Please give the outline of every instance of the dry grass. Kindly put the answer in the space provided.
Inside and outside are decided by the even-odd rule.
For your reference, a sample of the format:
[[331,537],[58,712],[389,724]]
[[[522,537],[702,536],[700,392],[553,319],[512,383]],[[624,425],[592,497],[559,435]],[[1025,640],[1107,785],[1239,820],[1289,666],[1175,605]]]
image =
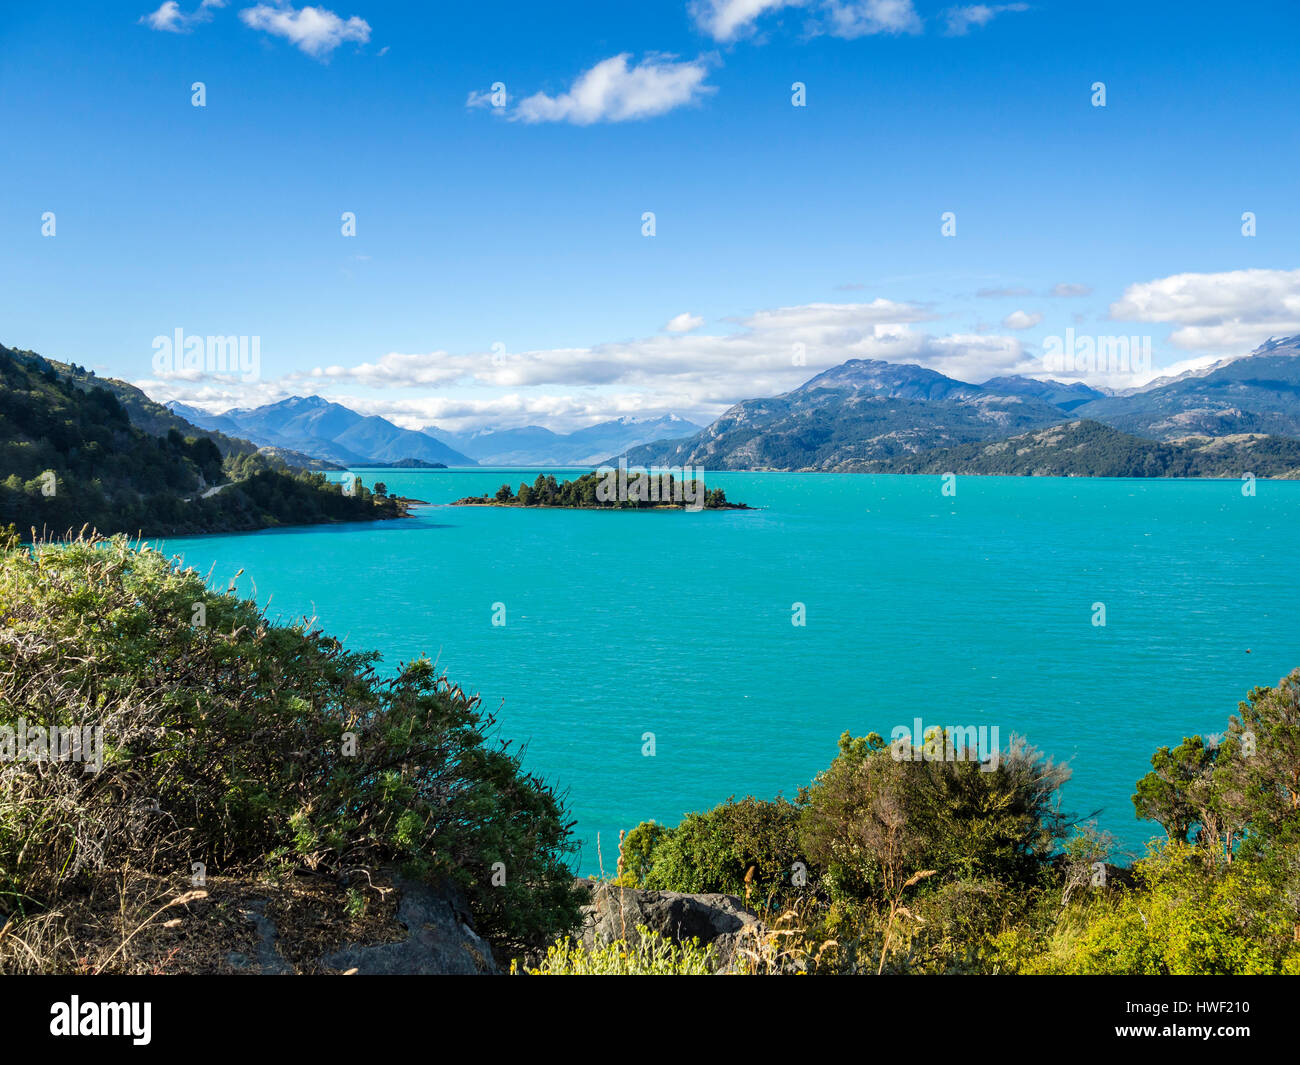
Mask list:
[[202,888],[192,887],[187,878],[169,878],[119,871],[93,877],[86,892],[63,898],[50,909],[24,917],[13,913],[0,929],[0,974],[210,974],[248,972],[231,956],[257,957],[260,936],[247,915],[253,902],[278,929],[277,945],[284,960],[298,973],[331,973],[318,959],[346,943],[371,944],[402,940],[408,932],[396,921],[396,891],[387,883],[368,884],[359,893],[364,909],[340,882],[329,877],[291,876],[280,881],[209,877]]

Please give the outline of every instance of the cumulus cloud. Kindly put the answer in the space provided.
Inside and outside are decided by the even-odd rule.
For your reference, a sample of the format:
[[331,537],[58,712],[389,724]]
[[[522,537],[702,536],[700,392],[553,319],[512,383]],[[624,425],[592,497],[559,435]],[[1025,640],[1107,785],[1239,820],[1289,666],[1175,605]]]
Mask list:
[[365,43],[369,40],[371,29],[366,21],[356,16],[344,19],[329,10],[308,5],[298,10],[287,3],[262,3],[240,11],[240,18],[249,28],[284,38],[305,53],[315,58],[324,58],[345,42]]
[[[649,416],[672,412],[705,424],[739,400],[788,392],[825,368],[856,358],[920,364],[965,381],[1041,370],[1041,363],[1015,337],[964,334],[932,335],[918,327],[939,317],[930,307],[880,298],[856,303],[817,303],[764,309],[730,320],[730,333],[666,332],[647,338],[560,349],[454,354],[440,349],[424,353],[391,353],[353,365],[329,365],[251,383],[211,374],[134,382],[158,401],[178,400],[214,411],[272,403],[289,395],[318,394],[365,413],[377,413],[412,428],[434,423],[447,428],[538,423],[571,428],[622,415]],[[263,352],[263,368],[274,365],[269,353]]]
[[999,15],[1004,13],[1023,12],[1029,10],[1029,5],[1025,3],[1009,3],[1011,4],[991,5],[979,4],[958,6],[947,9],[944,14],[946,20],[945,33],[951,36],[963,36],[973,28],[980,28],[986,25]]
[[982,288],[976,292],[976,298],[1017,298],[1033,295],[1030,289],[1022,287],[1008,287],[1006,288]]
[[916,34],[922,31],[922,20],[913,7],[912,0],[830,0],[824,5],[827,32],[834,36],[850,39],[877,34]]
[[[523,390],[551,387],[636,389],[652,394],[690,397],[689,410],[716,413],[740,399],[786,392],[817,372],[853,357],[919,363],[968,380],[1035,369],[1037,364],[1013,337],[959,335],[934,337],[913,327],[938,317],[925,306],[878,299],[868,302],[843,304],[821,303],[765,309],[730,321],[735,331],[722,334],[680,332],[586,347],[491,353],[392,353],[354,366],[323,366],[285,380],[290,387],[310,390],[356,386],[388,390],[405,388]],[[656,409],[672,409],[661,402]]]
[[685,333],[695,330],[704,324],[703,317],[686,312],[674,317],[663,326],[664,331],[672,333]]
[[727,43],[753,34],[760,19],[777,11],[793,8],[807,10],[812,17],[807,30],[849,39],[878,34],[920,33],[923,23],[911,0],[693,0],[687,8],[697,27],[719,42]]
[[[448,428],[539,423],[567,429],[626,414],[645,416],[671,412],[705,423],[739,400],[782,394],[827,368],[854,358],[918,364],[964,381],[979,382],[1002,375],[1053,376],[1040,355],[1014,334],[1042,322],[1040,314],[1019,310],[1004,319],[1002,334],[929,331],[944,316],[927,304],[879,298],[854,302],[820,302],[760,309],[724,320],[723,327],[704,334],[700,316],[687,312],[675,316],[655,336],[574,347],[488,352],[391,352],[349,365],[323,365],[250,383],[209,373],[136,383],[160,402],[173,399],[214,410],[261,405],[292,395],[319,394],[365,413],[377,413],[413,428],[434,423]],[[1300,270],[1246,270],[1215,274],[1183,274],[1130,285],[1110,309],[1113,319],[1171,324],[1174,344],[1194,350],[1190,358],[1153,368],[1146,379],[1204,366],[1223,354],[1243,354],[1271,335],[1300,334]],[[1114,381],[1096,373],[1083,378],[1095,384],[1140,385],[1130,374]],[[275,366],[274,353],[263,352],[263,368]],[[986,290],[988,295],[1004,296],[1008,290]]]
[[[705,84],[713,60],[705,55],[690,61],[678,61],[671,55],[648,54],[640,63],[629,65],[630,53],[623,53],[601,61],[580,75],[567,92],[554,96],[539,92],[520,101],[510,117],[529,123],[566,122],[578,125],[588,125],[599,122],[618,122],[658,116],[681,106],[697,102],[703,97],[716,91],[716,87]],[[471,95],[471,106],[479,102]]]
[[688,11],[698,27],[718,41],[727,42],[752,32],[758,19],[767,13],[786,8],[803,6],[808,0],[693,0],[688,6]]
[[1110,317],[1116,320],[1172,324],[1169,342],[1183,349],[1240,355],[1272,336],[1300,334],[1300,270],[1248,269],[1217,273],[1185,273],[1130,285],[1110,307]]
[[203,0],[193,12],[185,13],[176,0],[165,0],[156,11],[140,17],[139,22],[157,31],[180,33],[188,32],[193,25],[210,21],[212,17],[212,10],[226,6],[226,0]]
[[1015,330],[1022,330],[1031,328],[1042,322],[1043,314],[1036,312],[1027,312],[1023,310],[1016,310],[1005,317],[1002,322],[1003,327]]

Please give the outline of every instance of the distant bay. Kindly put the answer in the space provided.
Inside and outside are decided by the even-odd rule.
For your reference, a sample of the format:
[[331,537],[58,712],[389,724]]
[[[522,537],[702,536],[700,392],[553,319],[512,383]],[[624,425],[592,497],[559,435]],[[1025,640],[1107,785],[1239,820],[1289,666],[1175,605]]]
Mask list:
[[[943,496],[939,476],[712,473],[707,484],[760,509],[746,512],[611,512],[445,507],[451,500],[535,479],[538,469],[357,470],[366,483],[433,503],[406,520],[176,539],[164,545],[222,587],[242,567],[239,587],[286,621],[306,613],[354,649],[380,649],[389,669],[424,652],[499,715],[502,735],[527,744],[526,764],[568,793],[583,841],[581,871],[597,871],[597,832],[607,872],[615,863],[618,830],[652,818],[667,824],[733,796],[791,795],[834,758],[837,737],[913,725],[997,725],[1004,745],[1014,732],[1074,770],[1064,801],[1077,815],[1100,809],[1097,821],[1135,855],[1159,828],[1135,819],[1130,797],[1155,748],[1198,732],[1222,732],[1249,687],[1273,683],[1300,663],[1300,598],[1295,587],[1300,539],[1300,482],[1258,482],[1255,497],[1244,496],[1238,481],[960,477],[955,496]],[[806,625],[791,625],[795,604],[803,604]],[[546,470],[564,480],[586,470]],[[1092,624],[1104,603],[1106,625]],[[642,754],[652,732],[655,756]]]

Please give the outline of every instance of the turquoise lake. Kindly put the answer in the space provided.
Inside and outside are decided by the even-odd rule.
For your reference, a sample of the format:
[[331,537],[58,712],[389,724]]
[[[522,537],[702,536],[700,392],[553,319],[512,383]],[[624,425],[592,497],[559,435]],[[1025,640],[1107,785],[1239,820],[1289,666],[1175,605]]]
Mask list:
[[[1136,820],[1130,797],[1155,748],[1194,733],[1221,732],[1246,692],[1300,666],[1300,568],[1300,482],[1258,482],[1255,497],[1243,496],[1241,482],[962,477],[947,498],[938,477],[743,473],[709,474],[707,484],[759,509],[747,512],[608,512],[446,507],[452,499],[534,479],[538,470],[358,470],[366,482],[433,503],[409,520],[170,540],[165,546],[222,587],[242,567],[239,586],[286,622],[307,613],[354,650],[379,649],[389,668],[424,653],[499,716],[501,735],[527,744],[526,765],[566,792],[583,841],[580,872],[598,870],[597,833],[608,872],[616,860],[618,831],[650,818],[668,824],[734,796],[791,796],[833,759],[841,732],[889,734],[898,725],[997,725],[1004,748],[1013,732],[1073,770],[1062,805],[1078,815],[1092,813],[1134,855],[1159,828]],[[805,604],[806,626],[791,625],[794,603]],[[642,755],[644,733],[654,733],[655,756]],[[1094,626],[1094,603],[1104,603],[1106,626]],[[491,624],[496,603],[504,604],[506,625]]]

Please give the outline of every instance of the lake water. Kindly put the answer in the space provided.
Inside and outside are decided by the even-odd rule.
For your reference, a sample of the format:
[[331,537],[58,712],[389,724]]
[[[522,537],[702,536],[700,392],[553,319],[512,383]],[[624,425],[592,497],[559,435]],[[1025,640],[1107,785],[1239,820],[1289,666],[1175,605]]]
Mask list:
[[[1134,854],[1159,829],[1136,819],[1130,797],[1155,748],[1197,732],[1222,732],[1244,693],[1300,665],[1300,597],[1297,593],[1300,482],[1259,482],[1255,497],[1243,496],[1240,482],[960,477],[955,496],[942,496],[939,477],[719,473],[706,479],[758,511],[633,513],[427,506],[412,520],[171,540],[167,546],[222,587],[242,567],[241,587],[286,620],[311,613],[352,649],[379,649],[391,668],[424,652],[499,715],[502,735],[527,743],[527,765],[567,791],[583,842],[581,872],[597,870],[597,832],[609,872],[616,861],[618,831],[650,818],[667,824],[731,797],[791,795],[833,759],[841,732],[889,734],[898,725],[998,725],[1003,746],[1013,731],[1074,770],[1063,805],[1077,814],[1091,812]],[[436,504],[535,478],[537,470],[360,470],[366,482]],[[805,606],[806,625],[791,624],[795,603]],[[655,756],[642,754],[645,733],[654,733]],[[507,624],[491,624],[499,602]],[[1104,603],[1105,627],[1092,623]]]

